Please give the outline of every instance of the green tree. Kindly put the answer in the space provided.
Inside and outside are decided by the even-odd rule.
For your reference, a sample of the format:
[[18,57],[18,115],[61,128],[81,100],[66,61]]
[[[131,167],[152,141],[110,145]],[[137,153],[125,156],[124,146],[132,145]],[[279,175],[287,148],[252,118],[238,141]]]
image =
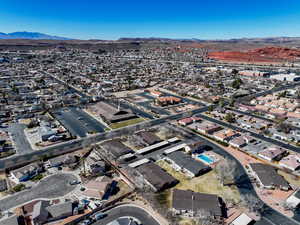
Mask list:
[[221,108],[223,108],[225,106],[225,102],[224,99],[220,99],[218,103]]
[[236,79],[232,82],[231,86],[236,89],[239,89],[241,84],[243,83],[241,79],[239,78],[237,79]]
[[230,101],[229,106],[233,107],[235,103],[235,99],[231,98]]
[[214,106],[213,105],[209,105],[208,107],[208,111],[211,112],[214,110]]
[[235,75],[236,75],[240,72],[238,70],[234,68],[233,70],[232,68],[232,74]]
[[235,122],[235,118],[233,114],[231,113],[227,113],[224,118],[226,122],[227,121],[228,123],[232,123]]

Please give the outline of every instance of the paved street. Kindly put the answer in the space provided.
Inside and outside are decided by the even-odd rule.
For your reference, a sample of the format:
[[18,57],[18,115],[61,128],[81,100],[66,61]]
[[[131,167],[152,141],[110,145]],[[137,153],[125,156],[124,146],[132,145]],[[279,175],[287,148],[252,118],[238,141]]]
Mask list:
[[148,214],[144,209],[130,205],[124,205],[122,206],[116,207],[106,212],[108,216],[101,220],[94,223],[92,224],[95,225],[105,225],[120,217],[133,217],[137,219],[142,222],[143,225],[160,225],[157,221]]
[[0,200],[0,210],[2,211],[21,205],[25,203],[33,200],[42,198],[49,199],[60,197],[65,195],[75,189],[76,185],[69,185],[69,182],[73,180],[77,180],[76,176],[69,174],[62,173],[60,174],[56,174],[48,177],[44,179],[38,184],[30,189],[17,193],[13,195]]

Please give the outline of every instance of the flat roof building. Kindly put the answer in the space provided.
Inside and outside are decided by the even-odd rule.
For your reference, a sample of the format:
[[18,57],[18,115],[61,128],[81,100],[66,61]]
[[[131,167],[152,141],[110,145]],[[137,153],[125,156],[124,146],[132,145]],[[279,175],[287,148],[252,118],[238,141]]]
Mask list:
[[166,172],[160,167],[157,165],[153,163],[148,163],[138,167],[137,169],[143,176],[146,182],[155,192],[161,191],[171,187],[177,184],[179,181],[172,176]]

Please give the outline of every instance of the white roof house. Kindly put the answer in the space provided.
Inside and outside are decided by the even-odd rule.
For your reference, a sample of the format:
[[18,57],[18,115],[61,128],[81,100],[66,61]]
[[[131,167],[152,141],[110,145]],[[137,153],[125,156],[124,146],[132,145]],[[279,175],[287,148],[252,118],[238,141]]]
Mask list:
[[247,225],[253,221],[254,220],[247,215],[248,214],[243,213],[235,219],[230,225]]

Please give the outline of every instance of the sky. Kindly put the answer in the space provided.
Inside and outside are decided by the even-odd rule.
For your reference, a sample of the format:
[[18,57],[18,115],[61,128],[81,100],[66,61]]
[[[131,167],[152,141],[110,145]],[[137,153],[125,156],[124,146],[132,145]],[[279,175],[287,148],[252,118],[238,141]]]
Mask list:
[[98,0],[0,0],[0,32],[7,32],[23,31],[38,32],[77,39],[100,39],[113,40],[123,37],[151,37],[174,38],[221,39],[249,37],[276,37],[281,36],[300,37],[300,0],[179,0]]

